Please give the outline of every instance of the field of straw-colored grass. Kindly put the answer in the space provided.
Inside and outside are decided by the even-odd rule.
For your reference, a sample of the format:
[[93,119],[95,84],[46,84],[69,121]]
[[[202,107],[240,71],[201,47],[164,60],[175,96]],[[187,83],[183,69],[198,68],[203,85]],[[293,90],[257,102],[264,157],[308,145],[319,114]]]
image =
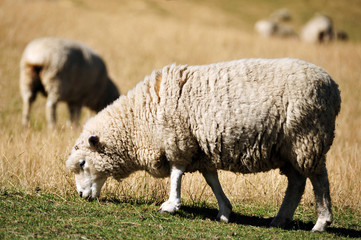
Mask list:
[[[90,0],[86,1],[56,0],[52,1],[40,0],[0,0],[0,184],[1,188],[13,188],[31,192],[38,188],[64,197],[76,193],[72,174],[64,166],[72,145],[82,129],[72,129],[66,126],[68,115],[64,104],[58,107],[58,122],[56,131],[47,130],[44,111],[45,99],[39,95],[32,109],[31,127],[27,129],[21,127],[21,101],[18,84],[19,62],[23,49],[28,42],[37,37],[48,36],[57,36],[82,41],[98,51],[106,61],[111,76],[124,95],[153,70],[174,62],[181,64],[205,64],[214,62],[253,57],[275,58],[280,57],[295,57],[309,61],[321,66],[329,72],[338,83],[341,91],[342,101],[341,112],[337,119],[336,138],[327,156],[327,160],[333,205],[339,207],[350,207],[361,213],[361,93],[361,44],[354,41],[324,45],[305,44],[296,39],[291,40],[279,39],[264,39],[257,36],[251,31],[229,24],[230,16],[217,8],[201,4],[197,5],[196,1],[156,1],[144,0],[102,1]],[[227,196],[233,202],[252,201],[261,203],[280,204],[286,187],[286,179],[276,171],[265,173],[245,175],[221,172],[220,178]],[[102,193],[117,197],[131,196],[159,201],[166,197],[168,192],[168,179],[155,179],[142,172],[137,172],[120,183],[108,179]],[[215,199],[205,181],[197,174],[184,174],[182,196],[185,200],[214,202]],[[307,204],[313,202],[312,187],[308,181],[302,203]],[[94,113],[87,110],[83,110],[82,123]]]

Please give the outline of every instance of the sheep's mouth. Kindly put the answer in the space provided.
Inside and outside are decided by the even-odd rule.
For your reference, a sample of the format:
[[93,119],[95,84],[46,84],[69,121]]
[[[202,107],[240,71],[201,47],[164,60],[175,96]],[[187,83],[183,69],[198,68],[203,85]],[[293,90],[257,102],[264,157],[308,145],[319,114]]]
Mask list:
[[98,197],[94,198],[90,196],[87,197],[83,199],[86,199],[84,200],[91,202],[97,199],[97,198]]
[[85,197],[84,198],[83,193],[81,190],[79,193],[79,196],[85,200],[86,200],[90,202],[98,198],[99,197],[94,197],[90,195],[92,194],[89,194],[89,195]]

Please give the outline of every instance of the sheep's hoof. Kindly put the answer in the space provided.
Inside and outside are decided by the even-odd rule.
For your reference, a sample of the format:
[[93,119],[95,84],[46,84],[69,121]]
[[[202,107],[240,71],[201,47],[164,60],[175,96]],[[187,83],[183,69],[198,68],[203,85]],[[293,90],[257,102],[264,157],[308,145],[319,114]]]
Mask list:
[[174,213],[179,209],[180,205],[181,204],[177,203],[167,200],[169,201],[164,202],[161,206],[158,211],[162,213],[169,213],[173,214]]
[[325,231],[325,229],[321,230],[323,229],[318,229],[312,228],[311,232],[321,232]]
[[283,218],[275,217],[272,221],[270,225],[271,228],[285,228],[286,225],[292,222],[292,220]]
[[223,211],[219,211],[219,212],[216,219],[218,220],[216,221],[219,221],[227,223],[229,222],[230,215],[232,211],[232,209],[230,208],[226,209],[221,210]]
[[312,229],[311,232],[322,232],[326,231],[327,227],[331,224],[331,220],[327,221],[324,221],[318,220],[315,225]]
[[227,217],[223,215],[219,216],[217,216],[217,221],[224,222],[224,223],[228,223],[229,221],[229,216]]

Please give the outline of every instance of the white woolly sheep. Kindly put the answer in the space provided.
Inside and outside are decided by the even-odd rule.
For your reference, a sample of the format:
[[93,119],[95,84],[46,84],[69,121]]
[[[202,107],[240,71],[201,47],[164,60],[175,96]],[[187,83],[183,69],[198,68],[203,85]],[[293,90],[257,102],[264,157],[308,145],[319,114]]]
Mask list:
[[332,220],[331,203],[325,156],[334,140],[335,119],[340,109],[340,95],[338,86],[323,69],[315,65],[296,59],[247,59],[201,66],[171,65],[155,71],[126,95],[121,97],[87,122],[66,163],[67,167],[74,172],[78,194],[84,198],[97,198],[106,179],[110,176],[119,180],[138,170],[144,170],[156,177],[166,177],[170,175],[170,195],[168,200],[160,206],[160,211],[172,213],[179,209],[181,202],[181,179],[184,172],[200,171],[215,194],[219,207],[218,219],[228,222],[232,207],[220,185],[217,174],[217,169],[243,173],[255,173],[278,168],[288,177],[288,185],[283,202],[278,214],[272,221],[271,226],[281,227],[291,220],[303,194],[307,177],[311,180],[314,190],[318,219],[312,231],[324,231]]
[[260,34],[261,36],[265,37],[269,37],[274,36],[277,30],[277,22],[273,20],[260,20],[255,23],[255,28],[256,32]]
[[54,127],[56,119],[56,106],[59,101],[65,101],[68,106],[70,114],[70,119],[73,124],[77,124],[82,106],[86,106],[97,112],[105,107],[119,97],[119,93],[117,88],[108,76],[105,64],[100,56],[90,48],[79,42],[58,38],[49,37],[36,39],[28,44],[23,53],[20,64],[20,89],[23,102],[22,125],[28,125],[30,117],[30,110],[32,103],[35,101],[38,91],[47,96],[46,109],[46,115],[49,128]]
[[264,37],[292,37],[297,36],[292,27],[290,26],[271,19],[272,20],[260,20],[255,23],[255,31],[259,34]]
[[334,29],[332,19],[324,15],[318,14],[316,14],[313,18],[308,21],[303,28],[301,34],[301,39],[306,42],[314,43],[318,43],[329,42],[333,40],[334,36]]
[[282,23],[283,22],[289,21],[291,19],[291,15],[287,9],[283,8],[276,11],[272,13],[268,19],[266,19],[260,20],[256,22],[254,27],[256,32],[262,36],[265,37],[292,37],[297,36],[293,28],[289,25]]

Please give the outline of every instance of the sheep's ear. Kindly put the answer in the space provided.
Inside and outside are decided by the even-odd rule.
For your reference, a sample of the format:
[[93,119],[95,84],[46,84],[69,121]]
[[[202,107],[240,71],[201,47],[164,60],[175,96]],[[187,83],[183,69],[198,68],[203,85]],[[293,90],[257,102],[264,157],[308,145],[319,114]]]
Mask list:
[[91,135],[88,140],[89,143],[91,147],[97,148],[99,144],[99,137],[96,135]]

